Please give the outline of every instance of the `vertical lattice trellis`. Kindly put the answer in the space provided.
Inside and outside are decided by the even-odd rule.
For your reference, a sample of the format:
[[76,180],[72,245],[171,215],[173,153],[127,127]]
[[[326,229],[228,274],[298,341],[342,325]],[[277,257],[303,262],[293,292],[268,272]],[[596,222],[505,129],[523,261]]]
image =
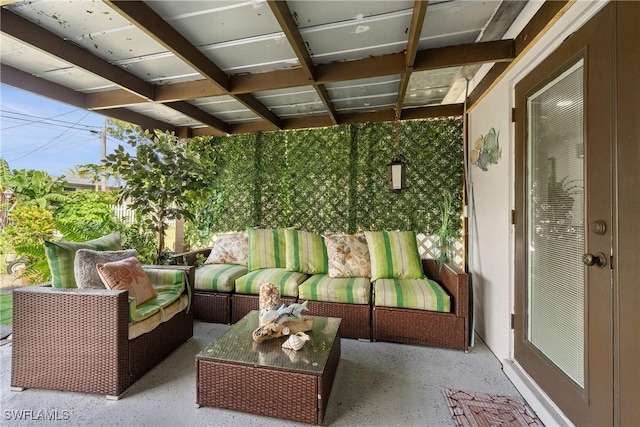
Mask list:
[[[216,152],[220,159],[218,172],[211,182],[223,193],[221,215],[211,232],[237,230],[252,226],[265,227],[293,227],[319,233],[348,232],[367,230],[413,230],[421,234],[418,243],[424,257],[434,256],[437,237],[433,238],[440,226],[440,208],[444,191],[453,196],[452,228],[460,228],[460,217],[455,212],[461,211],[463,149],[461,119],[442,119],[438,120],[403,122],[400,128],[400,145],[395,147],[393,123],[337,126],[323,129],[266,133],[216,138],[211,142],[217,145]],[[386,164],[399,153],[407,163],[407,189],[399,193],[390,192],[387,187]],[[455,255],[453,261],[459,265],[464,263],[462,243],[454,244]]]
[[[418,247],[421,258],[428,259],[426,258],[431,258],[435,259],[439,257],[440,252],[437,244],[438,240],[438,236],[426,235],[422,233],[417,233],[417,239]],[[462,239],[456,239],[453,243],[451,249],[451,261],[460,268],[464,270],[464,247]]]

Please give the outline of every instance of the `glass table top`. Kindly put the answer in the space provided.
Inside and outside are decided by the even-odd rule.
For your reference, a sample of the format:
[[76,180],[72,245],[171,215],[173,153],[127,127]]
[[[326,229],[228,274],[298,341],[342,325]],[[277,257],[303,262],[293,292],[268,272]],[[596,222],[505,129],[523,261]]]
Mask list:
[[266,367],[322,375],[342,319],[312,316],[303,316],[314,318],[313,330],[306,333],[312,338],[304,344],[303,348],[297,351],[282,348],[282,344],[287,340],[288,336],[273,339],[258,343],[252,339],[252,332],[258,328],[258,310],[253,310],[198,354],[195,358]]

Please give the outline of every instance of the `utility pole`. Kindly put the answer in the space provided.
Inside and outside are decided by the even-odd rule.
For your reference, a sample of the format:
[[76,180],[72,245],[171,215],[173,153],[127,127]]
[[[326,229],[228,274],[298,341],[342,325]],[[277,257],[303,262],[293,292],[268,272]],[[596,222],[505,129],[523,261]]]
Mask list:
[[107,181],[105,164],[106,162],[106,125],[107,117],[103,117],[103,122],[101,138],[101,143],[102,151],[101,160],[102,164],[101,185],[101,191],[106,192],[107,190]]

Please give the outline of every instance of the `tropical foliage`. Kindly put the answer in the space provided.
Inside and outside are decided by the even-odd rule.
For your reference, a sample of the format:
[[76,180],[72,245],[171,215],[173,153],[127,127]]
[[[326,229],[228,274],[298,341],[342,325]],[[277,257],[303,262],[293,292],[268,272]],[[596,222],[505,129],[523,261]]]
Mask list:
[[14,170],[7,178],[6,182],[2,185],[13,190],[15,201],[24,203],[28,205],[35,205],[44,208],[53,208],[59,205],[67,199],[64,190],[67,181],[63,178],[53,178],[47,172],[38,170],[23,170]]
[[199,153],[192,149],[188,141],[180,140],[172,133],[142,131],[136,128],[129,127],[123,130],[121,136],[135,150],[135,154],[128,153],[121,144],[113,153],[108,155],[105,166],[123,178],[126,184],[120,191],[119,202],[127,201],[139,216],[142,227],[153,230],[157,235],[156,260],[160,259],[165,246],[165,234],[170,220],[193,217],[192,208],[195,202],[202,200],[207,193],[208,183],[205,177],[213,174],[213,170],[205,170],[201,162]]

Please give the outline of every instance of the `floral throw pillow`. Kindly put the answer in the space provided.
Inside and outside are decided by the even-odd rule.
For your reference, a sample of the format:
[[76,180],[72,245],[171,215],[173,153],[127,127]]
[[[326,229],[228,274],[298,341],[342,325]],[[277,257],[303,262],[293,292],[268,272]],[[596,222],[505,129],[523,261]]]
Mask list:
[[210,254],[204,264],[234,264],[247,266],[248,256],[248,235],[246,231],[241,232],[219,233],[213,244]]
[[365,236],[362,234],[337,234],[324,236],[328,259],[328,274],[330,278],[353,277],[371,277],[371,264],[368,246]]
[[98,273],[106,288],[113,290],[128,290],[129,296],[135,298],[137,306],[157,296],[155,291],[149,278],[144,271],[142,266],[136,257],[131,257],[119,261],[109,262],[97,265]]

